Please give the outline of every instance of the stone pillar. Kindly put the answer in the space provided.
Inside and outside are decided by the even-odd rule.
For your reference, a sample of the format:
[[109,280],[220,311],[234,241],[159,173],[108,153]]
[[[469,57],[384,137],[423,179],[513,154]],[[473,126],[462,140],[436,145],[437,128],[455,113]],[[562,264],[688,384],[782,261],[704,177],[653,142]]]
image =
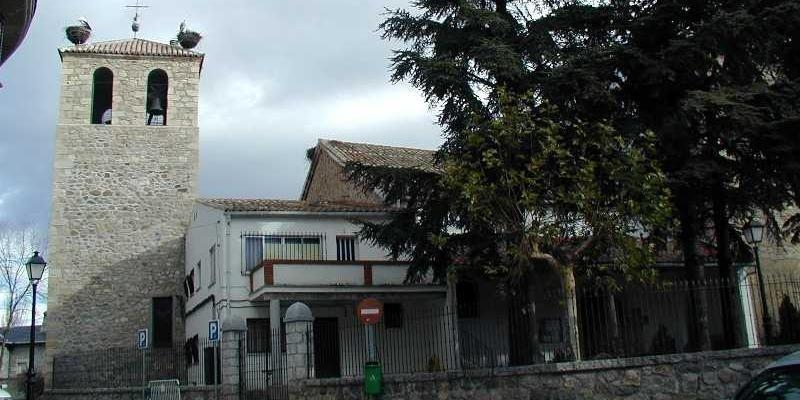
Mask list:
[[279,373],[279,369],[282,367],[281,362],[281,358],[282,354],[280,350],[282,342],[281,323],[280,300],[276,299],[271,299],[269,302],[269,314],[270,332],[269,339],[271,342],[269,358],[270,368],[274,373]]
[[290,381],[295,380],[310,378],[314,376],[313,365],[313,316],[308,306],[302,303],[298,302],[291,305],[287,310],[284,320],[286,324],[287,360],[287,376]]
[[244,377],[245,333],[247,329],[246,322],[241,316],[235,315],[230,315],[223,320],[222,325],[221,352],[222,400],[239,400],[242,394],[241,392],[244,382],[240,380]]

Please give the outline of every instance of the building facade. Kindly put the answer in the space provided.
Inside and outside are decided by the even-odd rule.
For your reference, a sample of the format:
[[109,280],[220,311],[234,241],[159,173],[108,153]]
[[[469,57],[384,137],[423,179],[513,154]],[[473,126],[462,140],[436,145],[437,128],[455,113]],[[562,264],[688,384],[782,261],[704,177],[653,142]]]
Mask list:
[[182,297],[184,237],[197,191],[198,135],[197,112],[200,74],[204,55],[175,46],[139,39],[129,39],[67,47],[59,50],[62,62],[60,109],[56,136],[51,219],[49,229],[49,275],[47,363],[52,363],[53,357],[72,352],[133,345],[137,329],[149,328],[154,340],[173,342],[182,336]]
[[[353,328],[356,323],[356,304],[366,297],[378,298],[394,320],[390,334],[409,335],[413,326],[403,325],[403,316],[427,311],[442,314],[448,304],[447,286],[429,280],[412,284],[405,283],[407,263],[387,259],[386,250],[359,239],[357,220],[378,222],[394,210],[379,204],[282,200],[203,199],[196,203],[192,222],[187,232],[186,272],[186,339],[189,346],[194,346],[208,333],[208,321],[237,315],[247,321],[247,357],[265,359],[264,363],[248,362],[253,369],[245,374],[254,382],[267,382],[269,377],[258,372],[279,369],[286,351],[282,320],[287,308],[297,301],[308,304],[315,316],[314,329],[328,334],[315,336],[314,346],[320,350],[314,360],[317,377],[351,376],[361,372],[343,361],[364,350],[354,347],[363,334],[362,330]],[[419,357],[421,363],[426,355],[411,349],[387,349],[388,357]],[[196,354],[209,354],[205,350],[193,349]]]

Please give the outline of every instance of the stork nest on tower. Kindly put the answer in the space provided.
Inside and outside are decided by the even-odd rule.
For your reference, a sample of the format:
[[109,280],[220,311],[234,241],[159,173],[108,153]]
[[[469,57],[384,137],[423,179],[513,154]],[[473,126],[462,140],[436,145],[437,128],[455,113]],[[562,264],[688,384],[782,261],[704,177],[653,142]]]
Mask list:
[[91,34],[91,31],[92,30],[80,25],[75,25],[66,27],[66,36],[69,41],[76,45],[83,44],[87,42]]
[[186,49],[191,49],[197,46],[197,45],[202,38],[202,36],[197,32],[189,30],[181,30],[177,35],[177,39],[181,46]]

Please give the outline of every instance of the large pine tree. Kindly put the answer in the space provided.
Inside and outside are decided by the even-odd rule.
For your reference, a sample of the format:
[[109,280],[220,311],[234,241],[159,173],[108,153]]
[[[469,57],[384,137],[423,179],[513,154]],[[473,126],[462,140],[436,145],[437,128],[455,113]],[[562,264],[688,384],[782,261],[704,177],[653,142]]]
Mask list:
[[[569,287],[574,270],[588,276],[641,276],[641,267],[651,262],[649,251],[633,235],[657,230],[669,214],[677,222],[688,278],[701,279],[706,275],[697,248],[709,220],[714,225],[721,274],[733,277],[730,221],[746,218],[756,209],[770,214],[798,200],[798,93],[800,5],[793,1],[559,1],[415,0],[414,9],[392,11],[381,27],[386,38],[403,40],[407,45],[393,56],[393,81],[408,80],[423,92],[430,104],[439,107],[445,142],[439,152],[441,174],[350,166],[353,178],[370,187],[380,187],[389,202],[399,201],[408,207],[387,224],[365,224],[364,235],[392,249],[395,255],[412,257],[411,280],[430,270],[441,280],[455,261],[504,280],[525,306],[524,287],[532,267],[546,266],[568,272],[564,283]],[[700,296],[695,300],[695,347],[710,348],[707,305]],[[596,264],[596,258],[613,256],[613,267]],[[726,313],[727,324],[735,324],[735,316]]]

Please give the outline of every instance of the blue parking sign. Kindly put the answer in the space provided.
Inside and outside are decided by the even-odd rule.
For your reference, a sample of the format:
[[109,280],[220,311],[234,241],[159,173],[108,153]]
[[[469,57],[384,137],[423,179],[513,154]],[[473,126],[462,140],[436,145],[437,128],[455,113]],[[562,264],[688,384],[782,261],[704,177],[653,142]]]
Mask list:
[[220,341],[219,340],[219,321],[217,320],[211,320],[209,321],[208,330],[208,337],[209,341],[214,342]]
[[146,349],[149,347],[149,343],[148,330],[146,329],[141,329],[137,331],[137,345],[138,349],[143,350],[141,349]]

